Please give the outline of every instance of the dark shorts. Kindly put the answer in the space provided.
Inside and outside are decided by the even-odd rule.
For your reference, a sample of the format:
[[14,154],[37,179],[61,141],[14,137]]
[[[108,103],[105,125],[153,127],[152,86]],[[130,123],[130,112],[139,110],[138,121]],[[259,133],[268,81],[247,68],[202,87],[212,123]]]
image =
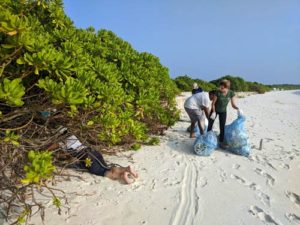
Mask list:
[[[80,159],[79,165],[78,167],[83,169],[87,169],[90,173],[100,176],[105,176],[105,173],[110,170],[106,163],[105,162],[103,157],[102,154],[97,151],[90,149],[91,148],[87,148],[83,150],[85,152],[84,156],[76,157]],[[85,164],[85,160],[86,158],[90,158],[91,162],[91,166],[89,167],[88,168]]]
[[196,122],[203,119],[203,114],[202,110],[198,109],[190,109],[185,107],[185,110],[190,118],[192,122]]

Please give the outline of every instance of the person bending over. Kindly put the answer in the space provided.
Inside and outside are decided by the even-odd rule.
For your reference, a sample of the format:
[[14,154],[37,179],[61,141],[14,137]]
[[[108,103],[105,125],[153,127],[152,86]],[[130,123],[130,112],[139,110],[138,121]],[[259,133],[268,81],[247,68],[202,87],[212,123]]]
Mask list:
[[[198,84],[197,83],[193,83],[192,88],[192,95],[203,92],[202,88],[198,86]],[[187,129],[188,133],[189,132],[191,131],[191,127],[190,125]],[[195,125],[196,127],[197,122]]]
[[71,135],[61,142],[57,143],[53,143],[52,145],[48,147],[48,150],[60,149],[68,153],[79,160],[79,167],[86,169],[91,173],[97,175],[109,178],[113,180],[118,180],[127,184],[131,184],[138,178],[138,174],[131,166],[123,167],[119,166],[115,166],[109,167],[104,160],[103,156],[98,151],[94,150],[89,147],[83,145],[78,139],[75,135]]
[[191,121],[190,138],[194,138],[195,136],[194,127],[195,129],[195,124],[198,123],[199,129],[202,136],[204,133],[204,127],[202,123],[200,122],[205,119],[205,115],[209,119],[209,115],[210,111],[209,112],[210,102],[214,96],[214,91],[208,92],[210,93],[205,92],[197,93],[191,96],[185,101],[184,106],[185,110],[187,113]]
[[219,90],[215,92],[216,94],[212,102],[212,107],[211,114],[209,120],[208,131],[212,130],[214,122],[217,116],[219,116],[220,135],[219,138],[220,146],[221,148],[225,148],[229,147],[225,144],[224,139],[225,126],[226,122],[227,114],[227,106],[230,100],[231,104],[234,109],[239,110],[239,109],[236,104],[236,102],[235,93],[231,90],[230,89],[230,81],[225,79],[220,82]]

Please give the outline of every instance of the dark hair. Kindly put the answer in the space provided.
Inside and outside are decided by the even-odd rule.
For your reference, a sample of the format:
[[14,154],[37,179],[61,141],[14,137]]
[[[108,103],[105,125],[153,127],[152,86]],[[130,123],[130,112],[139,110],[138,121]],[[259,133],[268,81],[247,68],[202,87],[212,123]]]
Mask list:
[[209,95],[216,95],[216,90],[211,90],[213,91],[209,91]]

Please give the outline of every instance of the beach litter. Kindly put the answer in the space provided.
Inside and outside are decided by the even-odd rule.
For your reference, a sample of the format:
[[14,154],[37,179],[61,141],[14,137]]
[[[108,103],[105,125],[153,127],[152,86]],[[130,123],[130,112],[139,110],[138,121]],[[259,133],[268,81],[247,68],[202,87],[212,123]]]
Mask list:
[[235,120],[230,124],[225,126],[225,141],[228,146],[227,150],[236,154],[248,157],[250,153],[250,147],[249,138],[247,132],[245,128],[245,123],[246,117],[243,115],[238,115],[238,118]]
[[217,139],[217,135],[212,131],[208,131],[210,132],[207,132],[203,135],[199,135],[195,141],[194,146],[194,151],[197,155],[204,156],[210,156],[213,151],[217,148],[217,143],[218,143]]

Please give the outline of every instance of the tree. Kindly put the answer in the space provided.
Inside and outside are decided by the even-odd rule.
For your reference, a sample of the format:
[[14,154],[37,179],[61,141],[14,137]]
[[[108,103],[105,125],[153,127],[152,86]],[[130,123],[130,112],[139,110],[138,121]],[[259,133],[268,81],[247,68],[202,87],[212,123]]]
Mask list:
[[203,90],[208,91],[215,89],[216,89],[216,86],[214,84],[210,83],[207,82],[200,79],[193,79],[186,75],[182,76],[179,76],[174,79],[175,82],[178,88],[182,91],[191,91],[193,83],[197,83],[199,87],[201,87]]

